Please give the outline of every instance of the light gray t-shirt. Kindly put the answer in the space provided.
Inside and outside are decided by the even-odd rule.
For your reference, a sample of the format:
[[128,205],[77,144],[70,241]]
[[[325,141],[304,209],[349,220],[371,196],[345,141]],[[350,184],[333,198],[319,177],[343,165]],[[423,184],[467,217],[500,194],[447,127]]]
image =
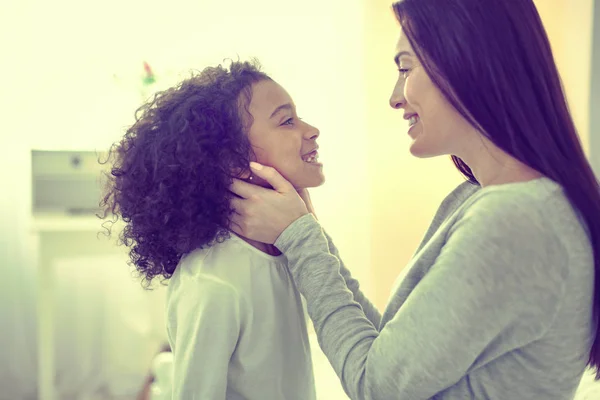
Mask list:
[[[342,262],[335,246],[311,214],[297,220],[284,231],[275,244],[285,254],[299,290],[305,297],[321,346],[342,382],[344,389],[352,400],[485,399],[511,400],[530,399],[571,399],[585,369],[593,339],[592,304],[594,284],[594,272],[592,248],[584,226],[559,185],[545,177],[537,180],[481,188],[467,183],[462,184],[444,200],[416,253],[399,278],[383,316],[366,299]],[[392,263],[387,268],[400,268]]]
[[316,396],[309,340],[302,301],[288,270],[285,256],[271,256],[255,248],[232,233],[231,238],[208,248],[191,252],[182,259],[169,282],[167,301],[167,331],[174,358],[172,400],[315,400]]

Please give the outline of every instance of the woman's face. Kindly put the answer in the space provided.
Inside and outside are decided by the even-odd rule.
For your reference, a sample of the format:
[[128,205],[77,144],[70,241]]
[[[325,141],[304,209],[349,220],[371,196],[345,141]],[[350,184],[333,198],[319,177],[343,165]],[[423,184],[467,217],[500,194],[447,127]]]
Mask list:
[[390,99],[390,107],[404,110],[404,117],[409,123],[408,135],[413,140],[409,149],[414,156],[423,158],[450,154],[457,155],[463,152],[466,139],[466,132],[472,131],[472,127],[445,98],[442,93],[432,81],[416,56],[405,34],[401,32],[396,48],[395,60],[399,70],[399,77]]
[[256,156],[256,161],[262,164],[273,167],[297,189],[321,186],[324,182],[323,165],[318,162],[318,147],[316,140],[319,136],[319,130],[298,118],[295,105],[289,94],[276,82],[269,80],[264,80],[252,85],[252,98],[248,109],[253,118],[253,122],[248,134],[250,142]]

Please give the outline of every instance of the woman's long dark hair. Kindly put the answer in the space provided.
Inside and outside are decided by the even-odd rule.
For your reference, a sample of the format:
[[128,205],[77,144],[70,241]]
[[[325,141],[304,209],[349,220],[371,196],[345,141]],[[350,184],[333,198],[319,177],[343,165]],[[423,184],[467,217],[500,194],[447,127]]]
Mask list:
[[[593,301],[594,324],[596,331],[589,358],[589,365],[596,369],[596,379],[600,378],[600,336],[597,328],[600,315],[600,189],[596,178],[582,148],[570,113],[547,35],[533,0],[508,1],[504,0],[404,0],[393,4],[395,14],[418,57],[432,80],[461,115],[474,126],[479,127],[492,142],[507,153],[561,185],[571,203],[580,213],[586,223],[593,248],[595,271],[595,293]],[[458,157],[453,156],[453,160],[458,169],[473,183],[477,181],[468,166]]]

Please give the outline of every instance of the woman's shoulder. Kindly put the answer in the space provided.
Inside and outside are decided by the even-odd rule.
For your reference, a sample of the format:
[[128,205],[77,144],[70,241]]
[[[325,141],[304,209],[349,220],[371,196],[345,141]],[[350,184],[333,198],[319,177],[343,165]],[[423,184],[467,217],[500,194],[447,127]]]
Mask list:
[[528,181],[488,186],[479,190],[465,202],[465,209],[486,213],[497,218],[518,217],[528,220],[537,219],[548,221],[555,219],[567,219],[576,220],[573,208],[561,186],[557,183],[544,177]]
[[575,207],[570,202],[563,188],[557,183],[545,177],[529,181],[491,186],[481,189],[467,200],[460,211],[457,220],[469,220],[476,222],[470,225],[478,227],[483,231],[493,231],[497,234],[509,234],[516,238],[522,238],[524,242],[531,246],[535,242],[539,242],[547,248],[549,243],[553,244],[553,248],[560,249],[565,253],[587,251],[591,249],[586,230],[586,226]]
[[481,187],[477,184],[472,183],[468,181],[466,181],[460,184],[447,195],[443,200],[438,210],[438,214],[450,214],[462,205],[466,201],[473,196],[473,195],[481,190]]
[[442,201],[435,214],[431,224],[428,229],[425,236],[424,241],[427,241],[430,236],[451,216],[465,204],[465,202],[482,188],[478,185],[467,181],[460,184],[447,195]]
[[480,202],[510,205],[518,203],[522,206],[530,205],[534,207],[538,207],[548,201],[560,202],[564,202],[566,198],[561,186],[548,178],[543,177],[528,181],[517,182],[487,186],[483,188],[479,185],[467,181],[457,186],[444,200],[442,206],[454,204],[462,205],[479,203]]

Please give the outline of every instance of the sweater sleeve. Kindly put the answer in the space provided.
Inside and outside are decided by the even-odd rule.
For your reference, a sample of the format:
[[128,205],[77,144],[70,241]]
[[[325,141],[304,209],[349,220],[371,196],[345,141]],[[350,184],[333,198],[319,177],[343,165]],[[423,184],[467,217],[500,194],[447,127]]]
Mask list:
[[529,212],[514,204],[481,196],[483,200],[473,204],[448,232],[445,244],[429,271],[415,288],[390,322],[379,333],[348,290],[340,271],[340,260],[330,253],[327,240],[316,220],[310,215],[303,216],[288,227],[274,244],[287,255],[290,268],[299,289],[306,298],[308,311],[313,322],[322,348],[340,379],[347,394],[352,400],[417,399],[430,398],[460,380],[484,351],[491,351],[506,332],[519,333],[522,341],[532,341],[541,336],[550,324],[562,295],[566,261],[559,242]]
[[354,300],[359,303],[366,316],[377,329],[379,328],[381,320],[381,314],[362,292],[358,281],[352,277],[351,272],[347,269],[342,260],[337,249],[328,233],[323,230],[323,232],[327,240],[330,253],[338,259],[341,276],[343,277],[348,288],[353,294]]
[[172,398],[177,400],[192,399],[213,399],[217,400],[226,398],[227,382],[229,361],[233,353],[239,337],[241,328],[240,307],[240,297],[233,287],[212,278],[207,278],[201,285],[202,289],[195,292],[188,292],[184,298],[185,304],[180,305],[177,317],[178,323],[175,341],[177,345],[174,349],[174,370],[172,392]]

